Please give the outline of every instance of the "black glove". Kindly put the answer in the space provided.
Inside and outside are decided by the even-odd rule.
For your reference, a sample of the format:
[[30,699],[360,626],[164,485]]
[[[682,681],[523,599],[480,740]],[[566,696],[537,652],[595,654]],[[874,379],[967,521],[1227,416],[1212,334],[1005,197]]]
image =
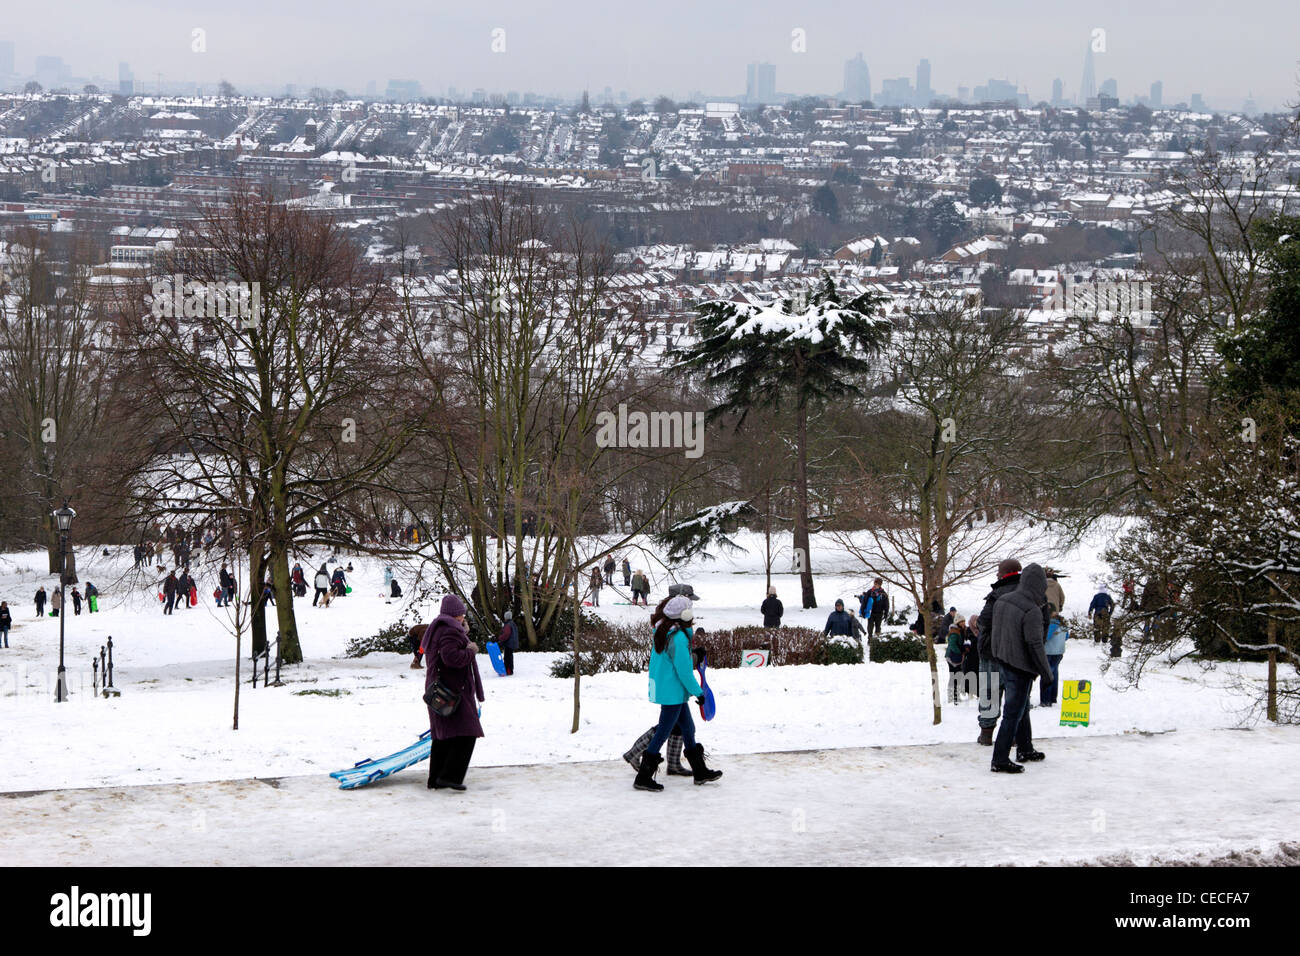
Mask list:
[[705,706],[706,698],[702,695],[696,697],[696,701],[701,708]]

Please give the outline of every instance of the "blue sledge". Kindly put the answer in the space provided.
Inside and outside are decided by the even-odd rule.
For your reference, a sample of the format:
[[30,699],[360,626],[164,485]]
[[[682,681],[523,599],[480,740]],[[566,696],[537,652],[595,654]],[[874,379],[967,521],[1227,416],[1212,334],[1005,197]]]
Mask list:
[[487,652],[493,668],[496,673],[500,676],[506,676],[506,669],[499,644],[495,641],[487,641],[486,646]]
[[704,702],[699,705],[702,719],[707,722],[715,717],[716,707],[714,695],[707,683],[706,675],[707,661],[706,655],[701,658],[698,668],[701,686],[704,692]]
[[431,730],[425,730],[416,742],[402,750],[383,758],[362,760],[349,769],[331,772],[330,776],[339,781],[339,789],[353,789],[362,787],[391,775],[416,763],[429,759],[431,751]]

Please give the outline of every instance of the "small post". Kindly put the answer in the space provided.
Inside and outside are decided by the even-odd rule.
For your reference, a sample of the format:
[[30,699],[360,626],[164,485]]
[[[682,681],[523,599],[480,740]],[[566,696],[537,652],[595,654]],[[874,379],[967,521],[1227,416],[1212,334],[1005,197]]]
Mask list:
[[92,666],[93,680],[92,691],[93,695],[98,695],[99,685],[98,687],[99,675],[99,661],[97,657],[92,657]]
[[269,686],[270,645],[269,644],[264,647],[263,656],[263,688]]
[[259,655],[254,652],[251,658],[252,662],[252,674],[251,683],[253,688],[255,689],[257,685],[257,664]]
[[282,662],[280,648],[280,633],[278,630],[275,644],[276,650],[276,679],[273,685],[278,687],[283,686],[280,676],[281,664]]
[[106,650],[104,646],[101,646],[101,651],[99,657],[100,673],[104,681],[107,682],[107,675]]
[[113,685],[113,659],[112,655],[113,647],[113,641],[110,635],[107,642],[107,670],[105,679],[104,696],[120,697],[120,693]]

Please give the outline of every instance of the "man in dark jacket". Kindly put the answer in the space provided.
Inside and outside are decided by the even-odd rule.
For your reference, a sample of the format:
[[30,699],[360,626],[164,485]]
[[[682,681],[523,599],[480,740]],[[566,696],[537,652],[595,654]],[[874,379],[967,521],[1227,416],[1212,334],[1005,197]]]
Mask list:
[[630,561],[626,556],[622,563],[622,572],[625,587],[630,587],[631,583],[632,570]]
[[775,628],[780,627],[783,614],[783,604],[777,596],[775,587],[769,587],[767,596],[762,604],[760,609],[763,616],[763,626]]
[[164,615],[169,615],[173,613],[176,598],[178,583],[175,571],[169,573],[163,584],[163,591],[165,599],[165,605],[163,611]]
[[1001,725],[995,740],[991,769],[996,772],[1022,772],[1024,767],[1010,761],[1010,748],[1014,737],[1017,748],[1016,758],[1019,763],[1044,760],[1044,755],[1033,747],[1029,708],[1029,695],[1036,675],[1051,681],[1051,667],[1044,649],[1047,576],[1040,565],[1031,564],[1022,571],[1017,589],[1001,595],[994,604],[990,650],[998,664],[1005,692],[1005,701]]
[[882,586],[882,578],[876,578],[871,589],[866,592],[871,601],[867,629],[868,637],[880,635],[882,623],[889,611],[889,599]]
[[34,596],[34,600],[36,605],[36,616],[39,618],[43,616],[46,599],[46,592],[43,586],[40,586]]
[[[1114,603],[1106,588],[1102,587],[1094,597],[1091,602],[1088,609],[1088,615],[1092,619],[1095,643],[1111,642],[1112,638],[1111,631],[1111,619]],[[1111,657],[1118,657],[1118,641],[1112,644]]]
[[993,609],[998,598],[1016,588],[1020,580],[1021,564],[1017,559],[1010,558],[1002,561],[998,567],[998,576],[986,598],[978,620],[979,694],[978,721],[980,732],[978,741],[981,745],[992,746],[994,731],[1002,704],[1002,684],[997,664],[992,655],[991,644]]
[[513,667],[514,653],[520,647],[518,626],[513,619],[513,611],[506,610],[504,617],[503,628],[498,638],[498,643],[502,652],[503,662],[507,676],[513,676]]
[[829,616],[823,632],[823,636],[832,635],[852,636],[865,633],[864,629],[855,616],[845,611],[843,601],[838,599],[835,603],[835,609]]
[[616,562],[611,553],[607,557],[603,565],[606,586],[613,586],[613,577],[616,566]]

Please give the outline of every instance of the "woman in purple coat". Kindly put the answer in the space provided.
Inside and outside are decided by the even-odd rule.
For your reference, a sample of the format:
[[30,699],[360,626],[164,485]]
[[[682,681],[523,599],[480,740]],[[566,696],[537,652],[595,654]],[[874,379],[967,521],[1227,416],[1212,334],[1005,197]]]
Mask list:
[[460,692],[460,703],[451,715],[442,717],[429,708],[432,742],[428,789],[466,790],[463,782],[478,737],[483,737],[478,704],[485,699],[481,680],[475,658],[479,647],[469,639],[465,625],[466,607],[458,596],[448,594],[442,601],[439,616],[430,624],[423,641],[426,666],[426,693],[439,679],[449,688]]

